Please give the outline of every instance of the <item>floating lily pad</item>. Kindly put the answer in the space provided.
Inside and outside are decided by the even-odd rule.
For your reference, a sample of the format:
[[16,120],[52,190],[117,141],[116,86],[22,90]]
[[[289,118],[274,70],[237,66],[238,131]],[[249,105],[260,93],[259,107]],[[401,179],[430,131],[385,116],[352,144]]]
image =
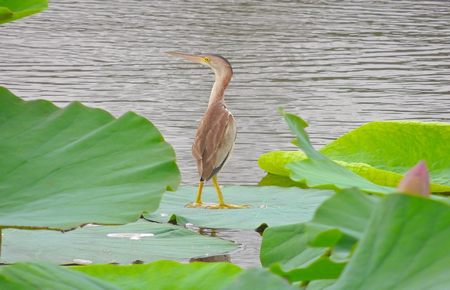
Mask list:
[[[271,226],[287,224],[310,220],[315,210],[324,200],[330,196],[334,192],[327,190],[303,189],[295,188],[244,186],[226,186],[223,190],[225,201],[236,204],[248,204],[251,208],[239,209],[215,209],[187,208],[184,206],[195,198],[196,188],[189,186],[184,186],[175,192],[167,192],[164,196],[159,209],[154,213],[145,216],[146,219],[162,222],[172,221],[183,225],[188,224],[192,224],[199,227],[216,228],[249,229],[255,229],[264,224]],[[212,187],[205,187],[204,198],[204,202],[217,202],[217,197]]]
[[163,192],[168,188],[176,188],[180,180],[180,175],[175,160],[175,154],[171,146],[165,142],[159,131],[147,119],[130,112],[117,119],[104,110],[86,107],[76,101],[62,110],[46,100],[23,101],[4,88],[0,87],[0,157],[0,228],[33,228],[70,229],[86,223],[111,224],[123,224],[137,220],[145,212],[151,212],[157,209]]
[[377,206],[368,224],[368,228],[360,242],[351,260],[335,284],[327,289],[340,290],[365,289],[369,290],[374,289],[429,289],[445,289],[450,283],[450,257],[450,205],[421,197],[397,194],[384,198]]
[[48,4],[47,0],[0,0],[0,24],[16,20],[23,17],[39,12],[47,8]]
[[216,255],[225,253],[236,248],[235,244],[221,239],[204,236],[174,225],[153,223],[143,220],[137,222],[121,226],[89,226],[63,233],[54,231],[38,231],[9,229],[3,230],[3,245],[0,259],[1,263],[11,263],[29,261],[44,261],[59,264],[119,263],[124,264],[129,264],[136,261],[147,262],[162,259],[188,259],[192,257]]
[[[420,160],[426,160],[432,182],[431,187],[431,192],[450,192],[450,159],[447,146],[450,142],[450,124],[433,122],[428,123],[413,121],[385,121],[381,122],[370,122],[340,137],[319,150],[322,154],[370,181],[379,185],[396,187],[405,172]],[[260,156],[258,162],[261,168],[272,174],[284,176],[289,176],[290,172],[285,166],[289,163],[295,161],[301,161],[307,158],[302,151],[273,151]]]

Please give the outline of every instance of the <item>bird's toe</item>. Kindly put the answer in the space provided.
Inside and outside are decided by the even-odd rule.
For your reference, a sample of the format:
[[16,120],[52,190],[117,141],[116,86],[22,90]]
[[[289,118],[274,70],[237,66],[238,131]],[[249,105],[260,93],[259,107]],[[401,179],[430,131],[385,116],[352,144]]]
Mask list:
[[203,206],[208,209],[241,209],[248,208],[251,206],[247,205],[243,205],[227,204],[213,204],[209,205]]
[[187,208],[201,208],[205,206],[203,203],[193,202],[189,203],[184,206]]

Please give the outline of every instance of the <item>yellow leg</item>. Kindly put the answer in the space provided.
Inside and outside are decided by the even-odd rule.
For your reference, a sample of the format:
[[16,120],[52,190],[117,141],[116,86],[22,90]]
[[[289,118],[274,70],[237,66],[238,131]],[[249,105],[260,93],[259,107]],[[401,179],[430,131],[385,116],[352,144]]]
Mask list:
[[202,197],[201,199],[203,187],[204,185],[204,181],[202,180],[200,180],[198,187],[196,199],[196,203],[201,204],[202,202]]
[[224,206],[225,204],[223,197],[223,196],[222,192],[218,183],[217,177],[216,175],[212,177],[213,184],[215,189],[218,196],[219,202],[219,206]]
[[202,197],[202,192],[204,184],[204,181],[202,180],[200,180],[198,187],[196,198],[195,202],[190,203],[186,205],[186,207],[193,208],[202,207],[203,205],[201,195]]
[[208,205],[204,206],[205,208],[214,209],[236,209],[247,208],[250,206],[246,205],[242,205],[226,204],[224,201],[223,195],[218,182],[217,177],[218,176],[213,176],[212,179],[214,187],[218,196],[219,204]]

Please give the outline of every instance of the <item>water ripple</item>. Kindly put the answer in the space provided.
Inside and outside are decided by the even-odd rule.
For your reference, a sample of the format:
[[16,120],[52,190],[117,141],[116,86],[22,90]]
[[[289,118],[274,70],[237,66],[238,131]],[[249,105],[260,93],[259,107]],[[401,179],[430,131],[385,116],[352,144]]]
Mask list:
[[225,55],[233,64],[235,75],[227,94],[227,104],[237,118],[239,134],[233,157],[220,176],[225,183],[256,183],[264,173],[257,168],[256,159],[260,154],[273,149],[293,149],[289,142],[292,138],[275,109],[280,106],[309,120],[312,143],[320,146],[363,123],[374,120],[399,119],[416,119],[426,121],[450,121],[450,6],[444,1],[387,1],[373,3],[361,1],[231,1],[121,1],[79,0],[54,2],[46,12],[2,26],[0,30],[0,83],[27,99],[48,98],[63,107],[73,100],[79,100],[91,106],[104,108],[118,116],[131,109],[153,120],[176,150],[185,183],[195,183],[198,179],[190,151],[196,126],[206,106],[212,81],[212,74],[202,67],[167,57],[164,51],[179,50],[190,52],[215,52]]

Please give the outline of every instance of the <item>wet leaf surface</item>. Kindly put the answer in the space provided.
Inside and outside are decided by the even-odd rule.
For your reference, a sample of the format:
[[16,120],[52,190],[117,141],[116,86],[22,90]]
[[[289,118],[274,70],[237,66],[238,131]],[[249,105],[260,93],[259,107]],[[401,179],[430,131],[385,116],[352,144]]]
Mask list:
[[129,264],[136,261],[140,263],[162,259],[185,260],[193,257],[204,256],[211,256],[229,252],[237,247],[234,243],[216,238],[203,236],[189,230],[174,225],[153,223],[143,220],[137,222],[120,226],[89,226],[79,229],[63,233],[57,231],[5,229],[3,231],[3,246],[0,261],[4,263],[13,263],[27,261],[44,261],[59,264],[71,264],[112,263]]
[[[186,208],[185,206],[195,198],[196,188],[189,186],[182,186],[175,192],[167,192],[164,196],[159,209],[155,213],[145,216],[146,219],[162,222],[172,221],[182,225],[191,224],[199,227],[216,228],[241,229],[248,229],[252,230],[257,228],[264,224],[271,226],[287,224],[310,220],[316,208],[327,198],[334,192],[326,190],[275,187],[271,186],[267,187],[249,186],[226,186],[223,190],[225,201],[235,204],[246,204],[251,206],[245,209],[218,209]],[[217,198],[213,188],[209,187],[205,187],[204,202],[217,202]]]

